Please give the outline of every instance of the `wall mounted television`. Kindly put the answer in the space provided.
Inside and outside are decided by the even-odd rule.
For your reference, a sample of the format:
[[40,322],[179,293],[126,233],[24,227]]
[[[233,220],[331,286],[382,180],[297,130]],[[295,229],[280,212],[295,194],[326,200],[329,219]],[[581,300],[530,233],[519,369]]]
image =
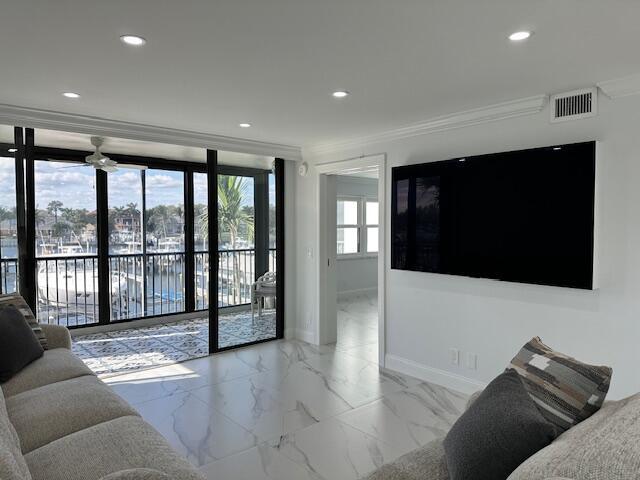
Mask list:
[[496,279],[506,281],[586,289],[594,289],[594,217],[595,195],[596,141],[460,158],[443,161],[392,168],[392,268],[396,269]]

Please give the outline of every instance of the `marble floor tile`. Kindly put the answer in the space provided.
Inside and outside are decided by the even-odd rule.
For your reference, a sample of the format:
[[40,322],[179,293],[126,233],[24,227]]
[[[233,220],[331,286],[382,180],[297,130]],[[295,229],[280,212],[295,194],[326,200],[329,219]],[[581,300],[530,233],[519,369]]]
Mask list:
[[341,344],[340,346],[336,346],[336,349],[342,351],[346,354],[377,364],[379,360],[378,342],[368,344],[348,347]]
[[243,452],[203,466],[200,470],[208,480],[323,480],[322,478],[267,445],[263,444]]
[[254,382],[271,390],[278,393],[278,398],[290,409],[302,406],[313,418],[320,419],[326,418],[348,410],[366,401],[368,395],[343,378],[334,377],[310,365],[306,362],[298,362],[286,370],[272,370],[254,378]]
[[204,385],[211,385],[224,382],[251,375],[259,372],[259,370],[246,363],[238,361],[234,352],[230,351],[184,362],[179,364],[184,368],[197,373],[201,378],[205,379]]
[[257,438],[245,429],[208,405],[189,392],[177,392],[172,395],[136,405],[137,409],[143,418],[156,428],[178,452],[183,455],[196,466],[201,466],[211,462],[248,449],[257,445]]
[[331,345],[316,346],[294,340],[279,340],[277,341],[264,343],[238,349],[234,351],[235,357],[240,361],[250,366],[258,371],[274,371],[287,372],[289,367],[301,361],[327,354],[335,353],[335,347]]
[[406,453],[437,438],[444,437],[455,421],[462,412],[467,399],[466,395],[441,387],[425,383],[421,383],[413,388],[388,395],[381,399],[340,415],[336,419],[375,437],[398,446]]
[[319,414],[314,409],[319,408],[317,402],[310,406],[304,403],[304,400],[290,401],[279,392],[272,390],[256,381],[260,374],[253,377],[245,378],[200,388],[192,391],[194,395],[211,407],[219,411],[251,432],[261,440],[265,440],[304,428],[318,422]]
[[356,480],[400,456],[402,451],[393,445],[383,442],[376,438],[334,419],[329,419],[294,433],[288,434],[278,439],[274,439],[270,444],[274,449],[323,478],[328,479]]
[[398,373],[379,368],[377,364],[347,354],[339,350],[332,355],[325,355],[307,360],[302,364],[322,377],[329,386],[347,400],[352,407],[358,406],[374,400],[384,395],[405,389],[418,384],[419,381]]

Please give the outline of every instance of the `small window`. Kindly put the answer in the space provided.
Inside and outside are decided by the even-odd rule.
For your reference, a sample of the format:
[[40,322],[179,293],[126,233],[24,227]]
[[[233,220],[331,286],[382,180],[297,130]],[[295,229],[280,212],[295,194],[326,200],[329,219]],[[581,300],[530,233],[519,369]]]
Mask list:
[[337,202],[337,256],[354,256],[375,255],[378,251],[378,219],[379,211],[378,202],[364,197],[340,197]]

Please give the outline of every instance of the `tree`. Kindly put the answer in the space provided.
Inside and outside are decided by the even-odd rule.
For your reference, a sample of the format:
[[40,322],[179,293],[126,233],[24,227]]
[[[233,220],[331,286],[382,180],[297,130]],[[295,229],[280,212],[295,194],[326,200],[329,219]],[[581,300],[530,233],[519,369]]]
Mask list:
[[63,207],[63,203],[60,201],[54,200],[48,203],[47,210],[49,214],[53,214],[55,222],[53,223],[58,223],[58,211]]
[[[218,214],[219,236],[224,232],[229,233],[231,248],[235,251],[239,235],[243,227],[246,231],[248,238],[253,238],[254,228],[254,219],[251,210],[243,208],[242,201],[248,195],[250,186],[246,179],[240,176],[218,175]],[[239,262],[239,257],[234,252],[233,257],[233,294],[234,302],[239,302],[241,289]],[[201,216],[201,224],[208,225],[208,211],[204,210]]]
[[15,217],[11,210],[4,207],[0,206],[0,221],[15,218]]

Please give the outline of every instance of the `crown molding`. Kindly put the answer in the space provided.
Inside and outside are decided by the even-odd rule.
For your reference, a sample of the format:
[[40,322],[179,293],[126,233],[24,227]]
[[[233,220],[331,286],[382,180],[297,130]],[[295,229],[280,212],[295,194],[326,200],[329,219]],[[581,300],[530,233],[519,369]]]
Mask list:
[[545,106],[548,96],[543,94],[469,110],[437,117],[423,122],[367,136],[359,137],[342,141],[305,146],[304,151],[313,154],[325,154],[368,145],[385,141],[390,141],[466,127],[510,118],[514,117],[539,113]]
[[613,99],[640,94],[640,74],[636,74],[628,76],[622,78],[605,81],[598,83],[597,85],[609,98]]
[[302,156],[300,147],[190,131],[101,118],[4,104],[0,104],[0,124],[96,135],[111,137],[212,149],[251,154],[280,157],[290,160],[300,160]]

